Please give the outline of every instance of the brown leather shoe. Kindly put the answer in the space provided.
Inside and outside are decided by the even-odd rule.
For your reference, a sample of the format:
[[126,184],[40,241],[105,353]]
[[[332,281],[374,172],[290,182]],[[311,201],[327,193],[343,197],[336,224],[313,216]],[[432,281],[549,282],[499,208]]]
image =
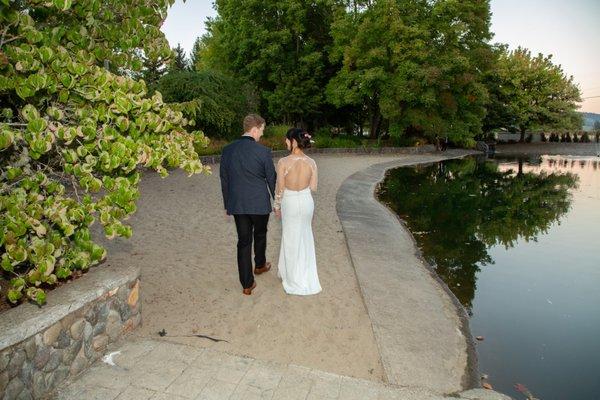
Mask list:
[[257,287],[256,282],[253,282],[252,286],[249,288],[244,288],[243,290],[243,294],[246,295],[251,295],[253,290]]
[[267,272],[271,269],[271,264],[270,262],[266,262],[264,266],[255,268],[254,273],[257,275]]

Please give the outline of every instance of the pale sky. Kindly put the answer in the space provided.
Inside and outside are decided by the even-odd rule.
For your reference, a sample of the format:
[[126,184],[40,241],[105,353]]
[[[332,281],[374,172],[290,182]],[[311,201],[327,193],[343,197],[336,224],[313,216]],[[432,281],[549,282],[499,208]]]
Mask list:
[[[494,41],[508,44],[511,49],[520,45],[529,49],[534,53],[552,54],[554,62],[562,65],[565,72],[569,75],[573,75],[582,90],[582,97],[596,97],[582,100],[581,111],[600,113],[600,0],[491,0],[492,30],[495,34]],[[175,47],[179,42],[189,53],[196,38],[205,32],[204,23],[207,17],[216,15],[212,5],[212,0],[177,0],[171,9],[162,29],[170,43],[171,47]]]

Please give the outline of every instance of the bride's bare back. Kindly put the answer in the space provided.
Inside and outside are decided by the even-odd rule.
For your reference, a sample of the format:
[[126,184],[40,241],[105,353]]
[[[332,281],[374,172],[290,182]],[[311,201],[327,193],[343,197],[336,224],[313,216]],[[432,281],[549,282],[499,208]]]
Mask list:
[[306,155],[290,155],[279,160],[277,166],[276,202],[276,209],[278,205],[285,189],[296,191],[300,191],[309,188],[313,191],[316,191],[318,182],[317,171],[317,167],[315,161]]

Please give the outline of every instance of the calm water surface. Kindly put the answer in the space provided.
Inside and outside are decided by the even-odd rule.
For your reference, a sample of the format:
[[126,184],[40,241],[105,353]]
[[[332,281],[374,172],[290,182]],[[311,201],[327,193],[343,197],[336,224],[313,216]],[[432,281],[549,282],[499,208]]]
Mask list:
[[485,340],[476,342],[480,369],[494,388],[518,399],[527,399],[526,388],[534,396],[543,400],[579,400],[600,399],[600,189],[600,159],[596,157],[534,156],[489,160],[473,158],[448,161],[431,165],[397,169],[390,172],[381,187],[380,198],[391,206],[406,222],[413,233],[424,256],[436,269],[470,314],[470,327],[474,336],[483,336]]

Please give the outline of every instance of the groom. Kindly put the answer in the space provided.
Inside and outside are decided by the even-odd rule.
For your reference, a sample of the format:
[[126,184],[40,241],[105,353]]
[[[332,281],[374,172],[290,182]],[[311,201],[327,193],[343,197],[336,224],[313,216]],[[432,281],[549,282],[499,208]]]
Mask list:
[[243,136],[225,147],[222,152],[220,167],[220,177],[225,210],[227,215],[234,215],[238,237],[237,250],[237,259],[239,274],[239,278],[243,288],[243,294],[250,295],[256,286],[252,269],[251,255],[252,251],[252,243],[254,238],[255,269],[254,273],[258,275],[270,270],[271,264],[265,259],[268,218],[272,210],[271,199],[275,192],[276,174],[270,149],[258,143],[265,127],[265,120],[257,114],[249,114],[244,119],[243,124],[244,132]]

